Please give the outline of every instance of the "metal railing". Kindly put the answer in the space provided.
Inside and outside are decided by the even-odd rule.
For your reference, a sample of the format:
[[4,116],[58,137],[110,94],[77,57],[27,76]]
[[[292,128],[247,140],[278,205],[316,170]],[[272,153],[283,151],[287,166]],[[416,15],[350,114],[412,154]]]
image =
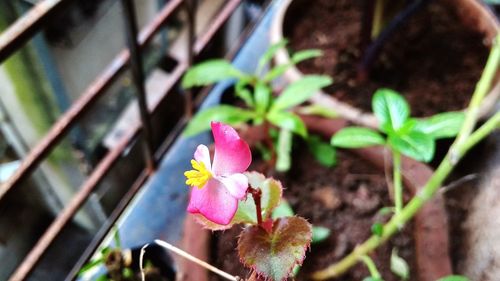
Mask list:
[[[156,150],[153,145],[153,131],[151,123],[151,115],[157,107],[159,102],[148,109],[144,84],[145,82],[141,51],[161,29],[172,15],[179,9],[185,9],[188,15],[189,32],[188,41],[188,61],[178,61],[168,81],[167,92],[173,89],[196,56],[200,54],[221,27],[239,5],[242,0],[227,0],[202,34],[196,37],[195,30],[196,0],[170,0],[139,33],[135,16],[135,10],[132,0],[122,0],[127,40],[127,48],[118,53],[109,65],[103,70],[64,114],[57,121],[43,138],[24,158],[20,167],[9,180],[0,186],[0,202],[9,193],[19,187],[39,166],[75,125],[92,107],[126,68],[130,67],[140,110],[141,124],[131,127],[118,144],[105,155],[68,203],[51,224],[8,280],[14,281],[25,280],[33,270],[51,244],[75,215],[141,130],[143,134],[144,155],[147,165],[135,182],[122,199],[83,256],[88,257],[111,226],[146,180],[154,171],[157,161],[166,150],[166,145],[175,138],[175,134],[168,135],[166,142]],[[40,2],[3,32],[0,36],[0,64],[21,48],[35,35],[42,30],[47,19],[72,1],[70,0],[45,0]],[[191,95],[188,94],[186,113],[188,117],[192,110]]]

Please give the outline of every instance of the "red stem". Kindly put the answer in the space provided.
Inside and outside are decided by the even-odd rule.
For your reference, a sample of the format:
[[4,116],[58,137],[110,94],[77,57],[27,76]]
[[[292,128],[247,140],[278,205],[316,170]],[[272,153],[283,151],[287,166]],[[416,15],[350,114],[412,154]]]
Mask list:
[[261,200],[261,196],[262,194],[260,189],[255,189],[251,187],[249,187],[249,191],[252,195],[253,198],[256,205],[256,211],[257,221],[258,225],[262,225],[262,217]]

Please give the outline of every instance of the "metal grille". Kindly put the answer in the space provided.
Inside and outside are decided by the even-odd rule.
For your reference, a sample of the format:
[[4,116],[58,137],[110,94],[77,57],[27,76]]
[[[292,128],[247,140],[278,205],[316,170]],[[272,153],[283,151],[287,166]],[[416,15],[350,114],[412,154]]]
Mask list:
[[[72,219],[127,148],[141,132],[146,166],[122,199],[82,257],[90,256],[101,240],[148,177],[154,173],[156,164],[191,114],[193,107],[191,100],[191,93],[185,93],[186,99],[185,119],[179,120],[177,127],[169,135],[160,147],[155,148],[153,144],[154,131],[151,125],[151,117],[158,105],[148,106],[145,90],[145,80],[141,52],[178,9],[185,9],[188,16],[189,31],[187,57],[187,61],[178,61],[168,83],[168,91],[172,90],[189,66],[204,49],[242,0],[227,0],[201,35],[195,37],[195,14],[197,6],[197,0],[170,0],[163,7],[143,29],[138,32],[134,3],[130,0],[120,0],[122,4],[127,38],[127,48],[120,51],[107,67],[103,70],[72,105],[57,121],[43,138],[28,154],[12,177],[0,187],[0,203],[11,192],[17,188],[29,177],[71,130],[84,114],[89,111],[124,70],[131,68],[132,80],[138,102],[141,121],[140,125],[132,126],[118,144],[104,156],[79,188],[75,195],[58,215],[15,271],[9,280],[25,280],[33,270],[51,244]],[[47,19],[56,13],[63,11],[72,0],[45,0],[39,2],[0,35],[0,64],[21,48],[34,36],[42,30]]]

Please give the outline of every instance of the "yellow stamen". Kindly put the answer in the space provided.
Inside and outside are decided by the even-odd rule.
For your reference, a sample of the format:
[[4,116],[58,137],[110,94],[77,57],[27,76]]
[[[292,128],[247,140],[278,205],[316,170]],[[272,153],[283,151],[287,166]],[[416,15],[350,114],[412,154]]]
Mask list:
[[212,176],[211,172],[208,170],[203,162],[198,162],[193,159],[192,161],[191,159],[191,164],[194,170],[190,170],[185,172],[184,175],[186,176],[187,180],[186,179],[186,184],[190,186],[195,186],[199,188],[200,189],[204,187],[204,186],[207,182]]

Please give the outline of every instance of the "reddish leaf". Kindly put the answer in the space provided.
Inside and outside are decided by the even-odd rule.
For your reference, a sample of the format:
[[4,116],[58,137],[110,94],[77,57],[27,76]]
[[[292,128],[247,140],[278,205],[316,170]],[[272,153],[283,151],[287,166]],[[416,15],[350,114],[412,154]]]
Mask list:
[[250,226],[243,230],[238,241],[238,251],[241,259],[244,265],[252,269],[258,274],[268,280],[281,281],[286,279],[291,273],[295,265],[301,264],[305,257],[305,253],[311,242],[312,236],[312,227],[305,219],[298,217],[277,218],[273,223],[272,231],[269,232],[259,226]]

